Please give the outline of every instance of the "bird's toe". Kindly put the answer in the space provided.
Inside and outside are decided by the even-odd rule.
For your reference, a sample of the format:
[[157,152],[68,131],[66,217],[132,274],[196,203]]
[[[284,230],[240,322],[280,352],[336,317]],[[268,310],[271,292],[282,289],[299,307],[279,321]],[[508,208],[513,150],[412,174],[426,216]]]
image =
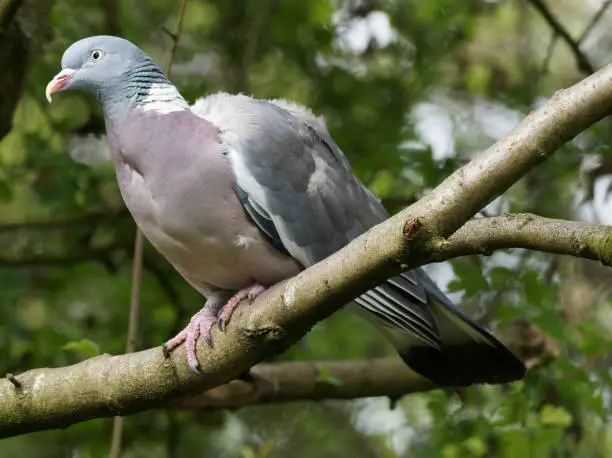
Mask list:
[[174,337],[166,342],[162,347],[165,356],[167,357],[172,350],[184,343],[188,365],[192,371],[199,374],[199,364],[197,358],[197,343],[200,337],[204,340],[209,347],[213,347],[213,343],[212,339],[211,330],[213,326],[217,321],[217,316],[206,307],[193,316],[188,325]]
[[218,326],[221,331],[224,331],[233,314],[242,300],[247,299],[250,303],[266,289],[264,286],[256,283],[239,291],[233,296],[228,301],[222,308],[218,320]]
[[182,344],[186,339],[186,335],[187,329],[184,329],[175,336],[166,342],[162,346],[162,350],[165,357],[167,358],[173,350]]

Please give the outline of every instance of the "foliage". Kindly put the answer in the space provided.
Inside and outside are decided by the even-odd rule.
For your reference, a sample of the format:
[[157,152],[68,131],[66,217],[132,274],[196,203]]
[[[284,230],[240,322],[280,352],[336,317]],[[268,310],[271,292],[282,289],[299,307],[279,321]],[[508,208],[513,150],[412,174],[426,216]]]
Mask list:
[[[374,0],[224,0],[190,0],[172,78],[188,100],[218,90],[240,91],[266,98],[288,98],[309,106],[325,117],[328,127],[359,175],[393,212],[422,195],[462,163],[504,133],[544,97],[582,77],[565,42],[551,43],[552,30],[528,1]],[[442,457],[608,456],[612,453],[610,332],[612,321],[610,271],[590,262],[514,250],[483,258],[462,258],[431,270],[471,315],[500,331],[520,317],[534,325],[558,348],[557,357],[539,363],[524,380],[504,387],[471,387],[461,394],[436,391],[405,397],[390,411],[387,400],[371,399],[351,402],[297,403],[246,408],[232,412],[148,412],[127,418],[123,456],[318,457]],[[0,349],[0,373],[69,364],[101,352],[122,353],[127,325],[134,229],[117,190],[112,169],[108,164],[89,165],[101,143],[94,140],[105,129],[96,106],[77,94],[63,94],[49,107],[44,100],[45,83],[58,71],[62,51],[77,38],[102,33],[123,34],[161,62],[170,42],[163,29],[172,27],[178,3],[161,0],[57,0],[49,18],[53,31],[40,55],[33,57],[10,132],[0,143]],[[606,219],[605,177],[589,181],[582,172],[587,155],[597,155],[600,163],[610,163],[612,131],[607,124],[592,128],[516,185],[485,212],[528,211],[551,217]],[[177,331],[200,306],[201,299],[150,246],[146,247],[137,348],[156,346]],[[342,311],[319,325],[280,359],[317,360],[372,357],[392,352],[382,338],[358,317]],[[112,422],[97,419],[67,429],[5,440],[0,447],[0,456],[106,456]],[[552,11],[574,36],[579,36],[599,7],[598,1],[555,1]],[[612,34],[603,26],[596,25],[581,47],[597,67],[612,56]],[[323,364],[320,378],[335,385]]]

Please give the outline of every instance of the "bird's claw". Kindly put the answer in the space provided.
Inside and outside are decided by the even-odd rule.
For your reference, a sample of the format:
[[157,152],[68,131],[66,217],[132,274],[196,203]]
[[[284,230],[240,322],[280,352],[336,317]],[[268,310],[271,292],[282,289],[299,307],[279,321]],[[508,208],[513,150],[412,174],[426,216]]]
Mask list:
[[250,303],[256,299],[260,294],[264,292],[266,288],[259,284],[254,284],[239,291],[233,296],[228,301],[221,309],[217,323],[218,327],[221,331],[225,331],[226,328],[235,310],[242,300],[247,299]]
[[194,373],[201,374],[197,358],[196,351],[197,342],[200,337],[203,338],[207,345],[212,348],[213,344],[211,331],[216,322],[221,331],[225,331],[227,324],[238,305],[244,298],[251,302],[260,294],[265,291],[265,287],[258,284],[254,284],[239,291],[223,306],[217,315],[218,307],[206,306],[192,317],[188,325],[174,337],[161,346],[165,358],[169,357],[171,351],[184,343],[189,367]]
[[201,374],[196,353],[197,340],[202,337],[209,347],[213,346],[211,334],[212,327],[215,323],[217,318],[214,312],[207,307],[205,307],[194,315],[187,326],[173,338],[168,341],[161,347],[165,357],[169,356],[170,352],[185,342],[185,348],[188,364],[193,373]]

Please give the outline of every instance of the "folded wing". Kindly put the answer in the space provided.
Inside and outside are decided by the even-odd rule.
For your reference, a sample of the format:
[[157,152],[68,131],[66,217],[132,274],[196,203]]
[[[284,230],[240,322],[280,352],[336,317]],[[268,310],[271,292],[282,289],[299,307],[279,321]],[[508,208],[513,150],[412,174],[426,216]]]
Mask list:
[[[307,267],[327,257],[373,226],[389,217],[381,204],[354,175],[346,158],[327,132],[323,122],[303,107],[278,101],[271,102],[221,93],[197,101],[192,110],[218,127],[236,176],[236,193],[253,222],[277,249],[291,256]],[[405,361],[412,369],[441,386],[464,386],[475,383],[502,383],[522,378],[525,371],[523,364],[500,342],[465,316],[437,287],[422,270],[418,269],[387,280],[355,300],[370,321],[389,338]]]

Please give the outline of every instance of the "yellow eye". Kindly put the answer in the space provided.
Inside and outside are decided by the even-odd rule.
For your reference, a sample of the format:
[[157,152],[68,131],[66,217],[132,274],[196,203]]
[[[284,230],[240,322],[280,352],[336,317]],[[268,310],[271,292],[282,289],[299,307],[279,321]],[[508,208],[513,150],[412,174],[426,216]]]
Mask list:
[[102,50],[98,49],[95,49],[91,51],[90,56],[92,60],[96,61],[100,59],[103,55],[104,54]]

